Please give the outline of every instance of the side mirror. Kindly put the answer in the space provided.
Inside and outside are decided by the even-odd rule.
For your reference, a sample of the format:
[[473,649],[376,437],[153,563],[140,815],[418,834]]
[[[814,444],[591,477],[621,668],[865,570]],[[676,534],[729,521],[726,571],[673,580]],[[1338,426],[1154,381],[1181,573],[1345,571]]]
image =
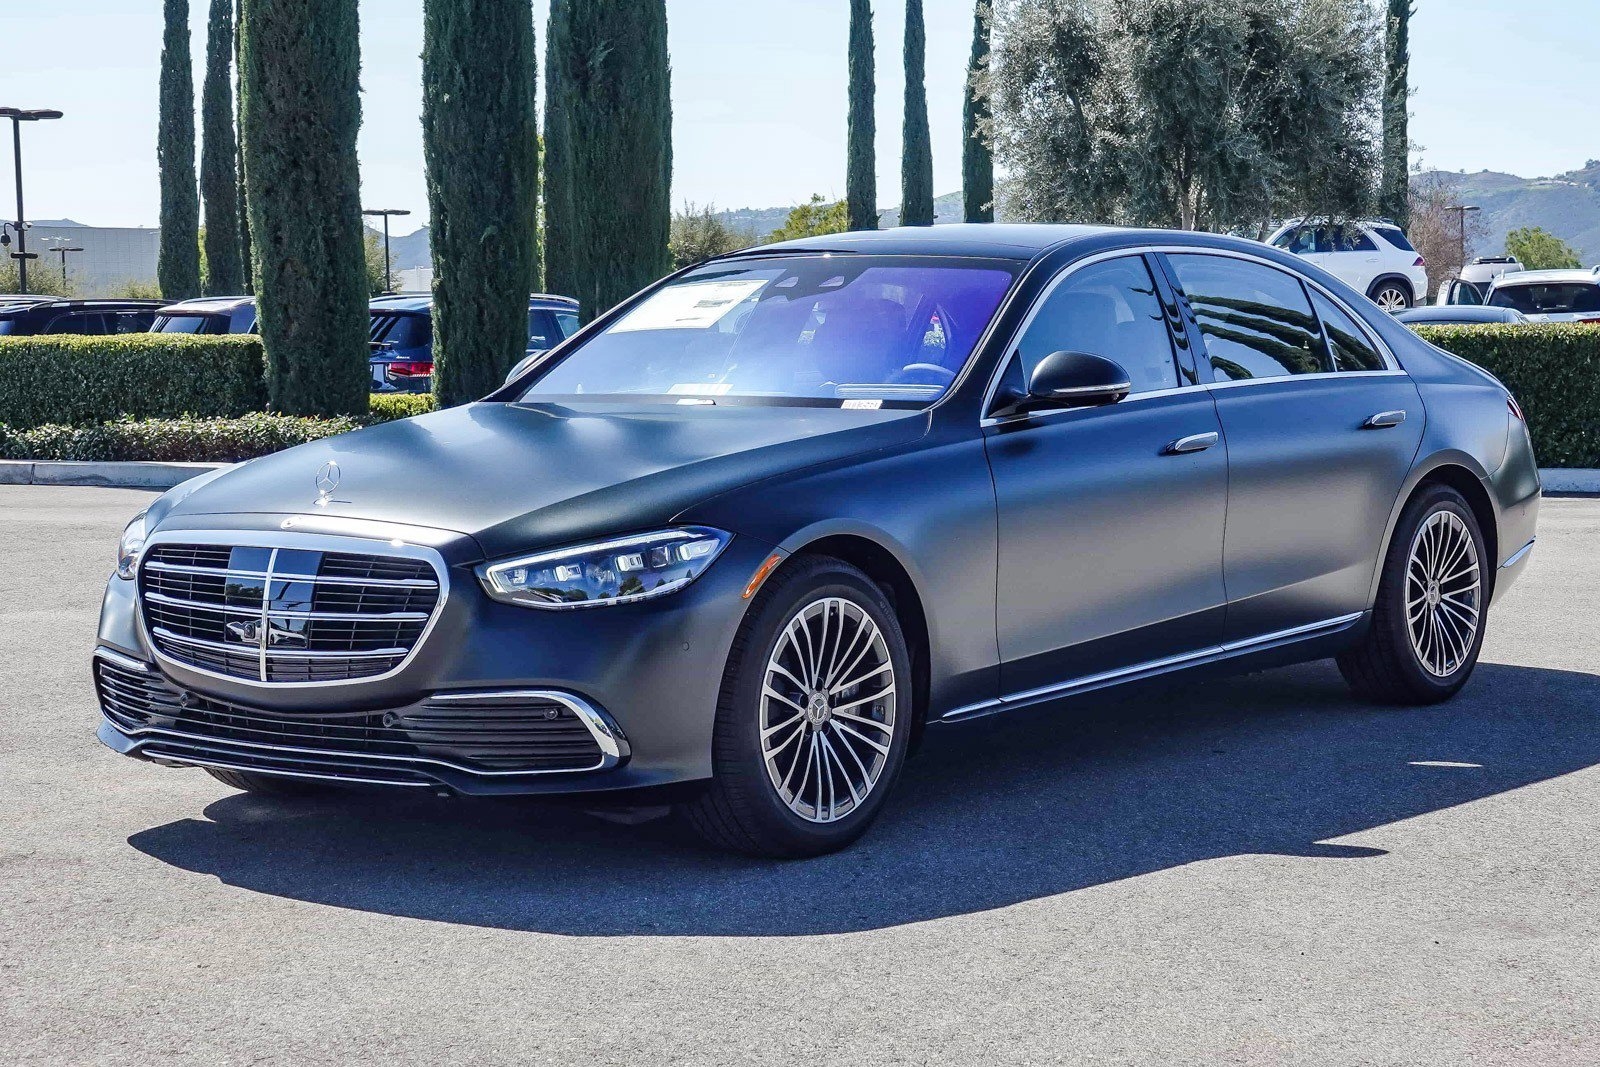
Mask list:
[[1113,360],[1092,353],[1060,351],[1045,356],[1034,368],[1028,380],[1026,393],[1013,389],[1002,392],[992,413],[996,417],[1024,414],[1031,411],[1105,405],[1121,401],[1131,390],[1130,376],[1122,366]]
[[514,365],[505,377],[503,384],[509,384],[515,379],[524,373],[548,351],[547,349],[528,351],[525,356]]

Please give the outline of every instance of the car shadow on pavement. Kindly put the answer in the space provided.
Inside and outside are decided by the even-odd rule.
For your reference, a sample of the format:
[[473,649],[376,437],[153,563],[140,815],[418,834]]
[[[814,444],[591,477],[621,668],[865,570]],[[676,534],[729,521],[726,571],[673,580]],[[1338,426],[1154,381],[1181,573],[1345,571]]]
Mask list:
[[134,834],[128,843],[158,860],[257,892],[358,910],[480,926],[575,935],[794,935],[861,931],[992,909],[1217,857],[1265,853],[1358,862],[1383,851],[1330,840],[1600,764],[1600,679],[1591,674],[1485,664],[1456,701],[1423,709],[1374,708],[1353,702],[1330,663],[1130,694],[931,732],[876,829],[843,854],[802,862],[767,862],[709,852],[669,819],[632,827],[604,823],[571,808],[538,803],[357,795],[294,803],[234,794],[205,808],[205,819],[184,819]]

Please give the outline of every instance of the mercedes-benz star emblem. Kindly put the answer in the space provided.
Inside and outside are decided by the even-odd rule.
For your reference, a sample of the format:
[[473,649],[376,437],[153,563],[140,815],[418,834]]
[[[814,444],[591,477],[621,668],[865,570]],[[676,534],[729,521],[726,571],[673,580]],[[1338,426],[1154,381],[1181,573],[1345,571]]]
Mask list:
[[320,470],[316,479],[316,484],[318,491],[317,506],[326,506],[329,502],[341,479],[341,473],[339,465],[334,461],[328,461]]

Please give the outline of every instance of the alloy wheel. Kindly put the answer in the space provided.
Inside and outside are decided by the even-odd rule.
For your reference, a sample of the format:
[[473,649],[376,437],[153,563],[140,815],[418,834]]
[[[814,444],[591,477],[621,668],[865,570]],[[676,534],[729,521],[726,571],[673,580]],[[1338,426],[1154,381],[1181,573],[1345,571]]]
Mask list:
[[842,596],[821,597],[798,608],[782,630],[765,669],[760,710],[760,743],[767,774],[780,799],[794,815],[813,823],[833,823],[858,809],[875,788],[889,761],[897,711],[897,678],[890,651],[882,632],[862,605]]
[[1441,679],[1451,676],[1466,663],[1474,647],[1482,615],[1482,576],[1476,542],[1465,521],[1453,511],[1439,510],[1427,518],[1414,536],[1407,565],[1405,587],[1407,628],[1413,651],[1426,672]]
[[1393,285],[1385,285],[1379,289],[1374,298],[1378,306],[1387,313],[1392,314],[1408,309],[1411,303],[1404,291]]

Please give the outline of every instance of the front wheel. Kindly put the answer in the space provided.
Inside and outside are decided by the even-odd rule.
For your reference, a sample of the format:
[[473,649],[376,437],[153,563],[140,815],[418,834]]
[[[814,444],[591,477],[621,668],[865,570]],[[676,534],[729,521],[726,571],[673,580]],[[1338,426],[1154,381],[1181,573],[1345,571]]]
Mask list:
[[1413,304],[1413,296],[1408,286],[1395,281],[1384,281],[1375,286],[1371,294],[1373,301],[1386,313],[1392,314],[1411,308]]
[[1409,504],[1402,515],[1385,558],[1371,628],[1361,644],[1337,658],[1340,671],[1357,695],[1377,703],[1411,705],[1436,703],[1454,695],[1466,682],[1476,664],[1484,635],[1488,597],[1485,567],[1491,566],[1477,521],[1462,495],[1445,485],[1430,486]]
[[683,808],[689,824],[715,846],[761,856],[792,858],[819,855],[845,847],[861,835],[876,818],[902,767],[913,718],[910,660],[893,605],[864,572],[840,560],[815,558],[798,560],[771,578],[752,606],[734,642],[719,701],[713,739],[713,777],[702,795]]

